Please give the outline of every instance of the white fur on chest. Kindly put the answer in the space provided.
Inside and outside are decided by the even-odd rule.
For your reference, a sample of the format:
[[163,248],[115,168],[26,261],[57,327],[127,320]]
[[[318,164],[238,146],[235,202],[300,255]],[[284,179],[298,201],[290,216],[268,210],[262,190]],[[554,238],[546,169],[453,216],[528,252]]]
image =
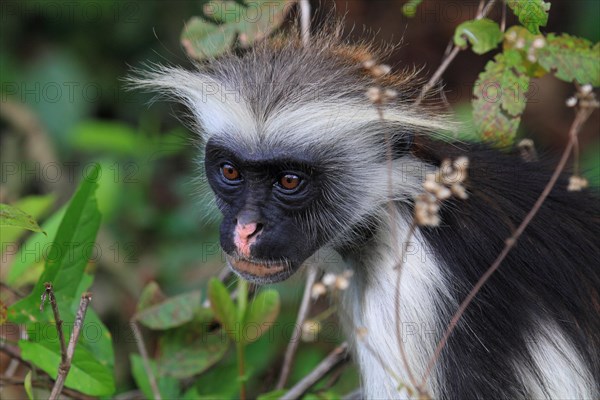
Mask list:
[[[354,341],[355,352],[361,372],[365,397],[371,399],[401,398],[407,392],[398,390],[401,383],[409,385],[409,378],[402,362],[397,335],[397,324],[400,323],[402,340],[410,367],[417,380],[423,375],[428,360],[434,350],[439,332],[446,322],[439,320],[439,309],[453,306],[449,296],[443,291],[447,286],[431,252],[417,231],[410,241],[404,261],[400,287],[401,321],[398,320],[395,308],[395,294],[397,290],[397,259],[400,255],[400,245],[397,252],[390,251],[389,245],[384,245],[367,256],[366,260],[351,267],[354,269],[363,268],[363,271],[356,271],[351,285],[345,293],[341,303],[342,311],[341,317],[349,338]],[[398,221],[400,226],[398,239],[403,240],[408,227],[407,221]],[[366,275],[367,283],[358,281]],[[357,330],[365,332],[364,336],[357,334]],[[434,393],[435,388],[429,385]]]

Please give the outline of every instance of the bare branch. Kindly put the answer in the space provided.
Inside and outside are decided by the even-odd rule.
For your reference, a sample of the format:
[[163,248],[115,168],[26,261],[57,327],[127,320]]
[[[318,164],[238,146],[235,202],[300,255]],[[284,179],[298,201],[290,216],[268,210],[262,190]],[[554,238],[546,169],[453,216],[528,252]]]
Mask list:
[[532,208],[512,235],[505,242],[505,246],[501,252],[489,268],[472,289],[460,305],[450,322],[442,338],[436,348],[433,355],[430,359],[420,385],[425,384],[433,368],[455,327],[469,305],[482,287],[493,274],[500,266],[502,262],[515,245],[518,240],[535,216],[554,187],[565,167],[573,149],[577,142],[579,132],[581,128],[595,109],[599,107],[598,103],[593,97],[591,100],[581,101],[574,120],[571,126],[568,134],[569,140],[563,152],[560,160],[547,184]]
[[[88,306],[92,298],[90,293],[87,292],[82,295],[80,303],[74,323],[73,329],[66,352],[66,359],[60,363],[57,378],[48,400],[58,399],[63,389],[63,387],[70,369],[76,346],[83,324]],[[51,290],[52,287],[50,283],[50,297],[51,303],[54,296]]]
[[130,325],[135,338],[138,350],[142,358],[143,365],[147,375],[148,375],[148,380],[153,393],[156,400],[162,400],[160,392],[158,388],[157,382],[153,372],[150,366],[149,358],[143,338],[140,329],[135,320],[131,320]]
[[51,305],[53,312],[59,339],[60,346],[61,350],[61,365],[66,363],[67,357],[67,350],[65,342],[64,333],[62,328],[63,326],[63,321],[61,320],[55,296],[53,290],[53,286],[51,282],[45,282],[45,291],[42,295],[40,307],[40,311],[43,312],[43,309],[46,299],[48,299]]
[[[301,329],[294,329],[285,353],[282,369],[276,388],[280,389],[284,388],[290,374],[293,361],[302,334]],[[301,302],[296,321],[296,327],[301,327],[306,319],[310,308],[311,292],[313,286],[316,280],[317,274],[317,270],[314,266],[310,266],[307,273],[304,293]]]
[[415,232],[416,226],[414,218],[406,235],[406,238],[402,244],[402,247],[400,255],[400,260],[397,266],[396,281],[396,288],[394,298],[395,315],[397,320],[395,325],[397,341],[399,350],[403,365],[405,369],[411,385],[418,393],[422,395],[426,394],[417,381],[413,373],[408,360],[402,335],[401,302],[401,279],[405,257],[406,257],[408,245]]
[[283,396],[282,395],[281,400],[291,400],[300,398],[303,394],[333,369],[341,363],[349,361],[348,346],[346,341],[336,348],[314,369]]

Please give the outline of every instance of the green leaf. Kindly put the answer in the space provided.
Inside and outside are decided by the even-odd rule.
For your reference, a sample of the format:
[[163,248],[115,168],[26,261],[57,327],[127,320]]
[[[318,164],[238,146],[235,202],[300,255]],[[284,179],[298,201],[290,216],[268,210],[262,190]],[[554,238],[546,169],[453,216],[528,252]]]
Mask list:
[[145,136],[138,133],[132,128],[126,124],[114,121],[92,120],[87,120],[80,123],[74,127],[70,134],[71,137],[70,142],[76,149],[97,153],[99,151],[106,151],[113,153],[128,155],[136,155],[145,147],[146,143]]
[[454,43],[461,48],[466,48],[467,42],[471,43],[473,52],[479,54],[483,54],[497,47],[498,43],[502,41],[503,35],[498,24],[490,19],[482,18],[484,19],[465,21],[456,28],[454,36]]
[[181,42],[189,56],[198,60],[209,57],[214,57],[228,50],[233,45],[236,36],[242,46],[250,46],[256,41],[265,38],[282,23],[286,13],[294,2],[283,0],[258,0],[242,5],[232,1],[210,1],[204,6],[206,15],[222,23],[217,25],[198,17],[194,17],[188,21],[181,37]]
[[554,72],[556,77],[567,82],[577,81],[581,84],[590,84],[593,86],[600,86],[600,47],[597,42],[595,46],[588,40],[564,34],[559,35],[549,34],[546,40],[546,44],[541,48],[537,52],[538,63],[549,72]]
[[213,400],[217,399],[226,400],[234,400],[239,398],[239,386],[237,382],[238,372],[236,363],[222,363],[216,368],[210,369],[201,375],[190,389],[183,395],[183,400]]
[[[41,219],[49,210],[56,200],[56,196],[52,194],[40,196],[29,196],[16,201],[13,206],[32,216],[36,221]],[[17,240],[27,231],[21,227],[7,226],[0,226],[0,238],[2,238],[2,246],[0,249],[0,255],[9,250],[14,252],[17,247]],[[41,231],[44,231],[43,226]]]
[[26,375],[24,381],[24,388],[29,399],[32,400],[34,399],[31,377],[32,372],[33,371],[29,370]]
[[42,229],[46,232],[46,235],[40,232],[31,235],[21,246],[13,259],[6,278],[8,284],[12,286],[19,287],[32,282],[31,278],[35,278],[34,282],[39,279],[39,275],[31,277],[29,273],[35,264],[44,263],[52,243],[67,207],[63,207],[48,218],[42,225]]
[[[159,376],[155,360],[147,360],[157,382],[158,389],[163,399],[176,399],[180,397],[180,392],[179,383],[177,379],[167,376]],[[154,395],[149,382],[148,375],[144,367],[142,358],[136,354],[130,354],[130,361],[132,368],[132,374],[138,387],[143,393],[145,398],[149,399],[153,399]]]
[[581,170],[583,174],[588,180],[591,187],[600,187],[600,140],[588,146],[582,151],[581,158]]
[[192,17],[186,24],[181,37],[181,42],[187,53],[191,57],[197,60],[213,57],[223,53],[231,47],[235,38],[236,30],[234,25],[216,25],[197,17]]
[[161,355],[158,361],[158,370],[160,375],[166,375],[181,379],[187,378],[205,371],[223,358],[229,346],[229,340],[223,331],[216,333],[210,333],[207,329],[211,324],[207,321],[199,321],[194,321],[176,329],[168,330],[160,339],[159,344]]
[[11,226],[18,227],[32,231],[37,232],[42,232],[42,230],[38,224],[32,216],[19,209],[9,205],[5,204],[0,204],[0,225],[5,226]]
[[227,333],[234,341],[238,342],[239,325],[237,322],[237,313],[236,308],[231,298],[229,293],[222,282],[216,278],[212,278],[209,282],[208,289],[208,298],[210,299],[211,305],[216,317],[222,325],[224,329]]
[[501,146],[509,145],[513,141],[520,122],[521,115],[526,105],[525,95],[529,86],[529,78],[526,74],[526,70],[522,63],[522,56],[518,51],[510,49],[498,55],[486,64],[485,70],[480,74],[473,90],[473,118],[482,140],[493,142]]
[[[91,396],[110,396],[115,391],[114,380],[112,373],[112,369],[99,363],[87,349],[78,345],[75,351],[70,370],[64,386],[74,389]],[[54,379],[56,379],[59,364],[61,359],[58,341],[54,340],[53,341],[33,342],[22,340],[18,342],[21,350],[21,355],[23,359],[32,363],[47,373]]]
[[279,399],[288,392],[288,389],[278,389],[273,391],[265,393],[262,394],[257,397],[258,400],[277,400]]
[[166,300],[166,296],[162,292],[157,282],[151,281],[143,289],[138,302],[136,309],[138,314],[142,311],[147,308],[160,303]]
[[415,16],[418,7],[422,2],[424,0],[409,0],[408,2],[403,5],[402,10],[403,15],[404,15],[411,18]]
[[197,310],[201,308],[201,292],[198,290],[173,297],[158,304],[149,307],[137,313],[134,318],[147,327],[152,329],[163,330],[180,326],[192,320]]
[[531,32],[536,34],[540,33],[540,26],[545,27],[548,20],[548,15],[551,5],[551,3],[540,0],[508,0],[507,3],[508,7],[512,9],[514,13],[518,18],[520,23],[524,26]]
[[271,326],[278,316],[280,308],[280,302],[279,293],[273,289],[268,289],[260,292],[253,300],[246,312],[242,337],[245,343],[249,343],[254,341],[261,337]]
[[71,200],[49,250],[44,271],[30,295],[11,306],[9,310],[9,318],[12,322],[19,323],[34,322],[40,319],[39,307],[40,295],[45,291],[44,282],[52,282],[57,301],[63,308],[73,304],[78,305],[81,294],[77,292],[79,284],[84,277],[84,271],[94,248],[95,239],[101,220],[101,216],[97,208],[97,203],[95,198],[96,180],[100,172],[98,164],[83,182]]

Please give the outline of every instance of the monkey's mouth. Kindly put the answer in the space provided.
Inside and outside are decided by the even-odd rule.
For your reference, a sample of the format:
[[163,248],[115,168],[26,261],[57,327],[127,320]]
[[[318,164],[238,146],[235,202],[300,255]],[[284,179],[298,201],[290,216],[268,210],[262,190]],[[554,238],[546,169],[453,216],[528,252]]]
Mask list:
[[255,260],[227,255],[227,260],[231,268],[248,280],[267,280],[272,281],[285,279],[285,276],[277,280],[276,276],[281,276],[287,274],[282,274],[284,271],[289,270],[288,265],[284,262],[280,262],[265,260]]

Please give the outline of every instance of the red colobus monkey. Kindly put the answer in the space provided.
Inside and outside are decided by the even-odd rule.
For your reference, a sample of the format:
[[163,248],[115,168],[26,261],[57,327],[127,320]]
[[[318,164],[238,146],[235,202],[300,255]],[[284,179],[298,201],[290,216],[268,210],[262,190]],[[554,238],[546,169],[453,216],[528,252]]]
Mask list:
[[[440,226],[416,228],[413,238],[414,250],[405,255],[401,284],[403,335],[408,361],[417,377],[425,373],[426,365],[455,310],[502,249],[507,239],[535,202],[551,174],[542,161],[527,162],[513,154],[478,145],[434,140],[431,134],[449,129],[447,120],[412,106],[410,76],[392,73],[384,76],[383,85],[399,95],[376,108],[365,93],[382,82],[365,69],[363,61],[379,57],[369,45],[347,45],[333,35],[321,34],[304,47],[298,38],[271,38],[242,53],[230,53],[199,65],[195,71],[161,66],[132,79],[133,85],[171,97],[188,106],[200,138],[206,176],[223,216],[220,239],[230,267],[243,278],[260,284],[286,280],[321,248],[335,249],[343,261],[325,267],[335,271],[350,269],[355,272],[341,302],[346,328],[362,377],[365,398],[399,398],[398,383],[382,365],[382,361],[408,382],[399,353],[394,306],[397,256],[413,217],[414,198],[423,191],[424,177],[448,158],[469,157],[468,175],[464,185],[469,199],[451,198],[439,210]],[[427,391],[436,399],[600,398],[600,208],[597,198],[587,192],[568,192],[563,176],[498,271],[483,287],[454,330],[427,382]],[[356,338],[356,327],[365,327],[368,346],[376,355]],[[389,218],[391,201],[398,218]]]

